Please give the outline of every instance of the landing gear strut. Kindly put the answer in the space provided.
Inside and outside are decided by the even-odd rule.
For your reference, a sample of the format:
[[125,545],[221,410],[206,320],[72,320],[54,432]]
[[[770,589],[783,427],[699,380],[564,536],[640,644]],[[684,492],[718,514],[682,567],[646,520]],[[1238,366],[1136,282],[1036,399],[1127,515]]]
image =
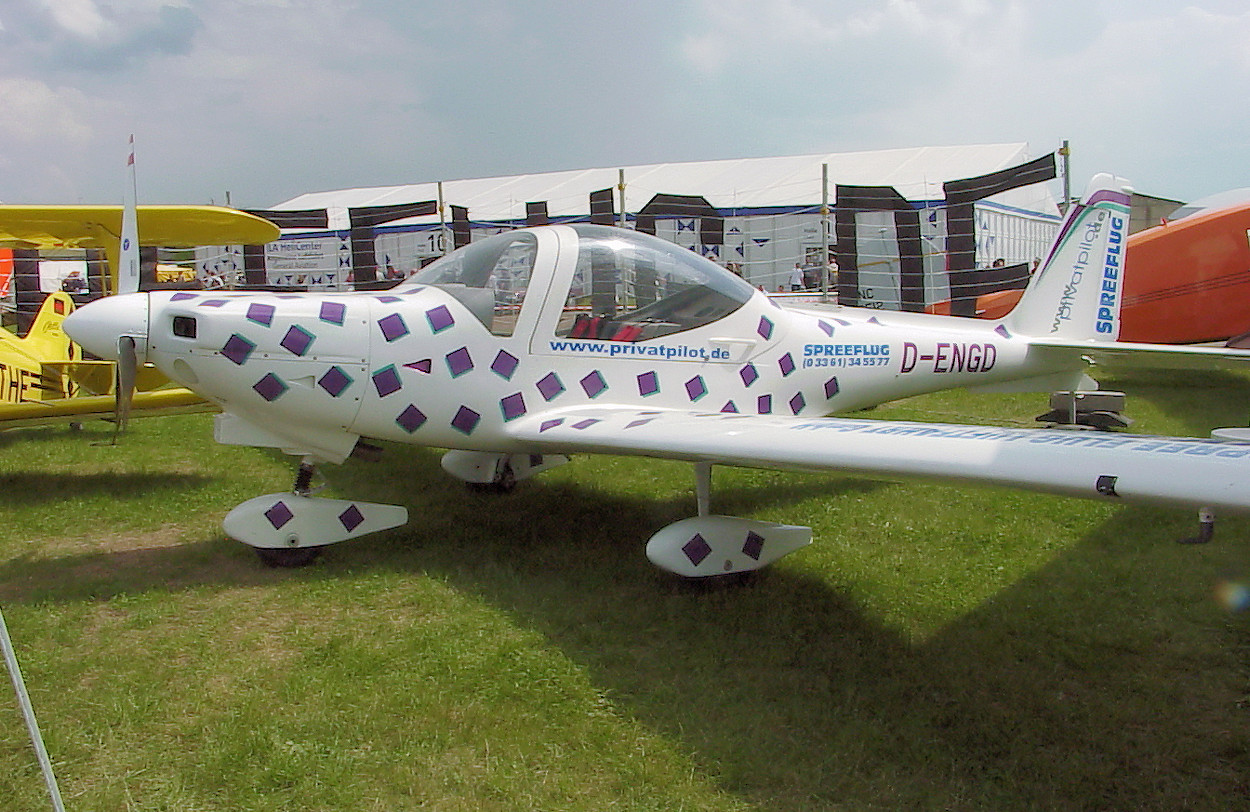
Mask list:
[[1214,512],[1207,508],[1203,508],[1199,510],[1199,530],[1196,536],[1186,538],[1177,540],[1179,544],[1202,544],[1210,542],[1214,536],[1215,518]]
[[696,462],[694,467],[698,516],[669,524],[652,536],[646,547],[647,558],[656,566],[683,577],[696,578],[731,576],[755,571],[810,543],[812,537],[811,528],[710,514],[712,462]]
[[[319,545],[314,547],[254,548],[257,555],[265,565],[274,568],[297,568],[310,565],[318,558],[322,549]],[[292,488],[292,494],[305,497],[309,496],[315,491],[311,484],[317,473],[316,464],[306,461],[301,461]]]

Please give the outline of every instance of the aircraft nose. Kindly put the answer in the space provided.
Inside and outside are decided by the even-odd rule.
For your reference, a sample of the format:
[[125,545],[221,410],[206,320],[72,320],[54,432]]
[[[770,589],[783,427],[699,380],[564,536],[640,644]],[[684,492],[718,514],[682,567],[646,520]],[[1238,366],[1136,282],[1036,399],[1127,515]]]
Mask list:
[[119,360],[118,340],[122,336],[133,337],[141,353],[146,341],[148,329],[149,297],[148,293],[132,293],[111,296],[97,300],[75,310],[63,321],[63,329],[69,337],[89,352],[103,359]]

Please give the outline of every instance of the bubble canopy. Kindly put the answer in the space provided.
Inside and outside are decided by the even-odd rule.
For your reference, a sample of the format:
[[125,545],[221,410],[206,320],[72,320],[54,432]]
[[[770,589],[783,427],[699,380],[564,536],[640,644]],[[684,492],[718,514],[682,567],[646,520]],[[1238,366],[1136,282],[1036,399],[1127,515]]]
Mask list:
[[436,285],[472,298],[474,291],[491,294],[494,307],[493,325],[479,311],[479,317],[498,334],[507,334],[509,320],[502,311],[521,308],[528,290],[551,290],[551,299],[562,300],[563,313],[555,334],[615,341],[637,341],[700,327],[734,312],[754,296],[754,289],[740,277],[692,251],[649,234],[609,226],[577,224],[558,229],[562,239],[577,239],[577,258],[575,272],[558,289],[547,284],[555,268],[537,266],[537,240],[532,229],[505,232],[470,244],[431,264],[404,285]]

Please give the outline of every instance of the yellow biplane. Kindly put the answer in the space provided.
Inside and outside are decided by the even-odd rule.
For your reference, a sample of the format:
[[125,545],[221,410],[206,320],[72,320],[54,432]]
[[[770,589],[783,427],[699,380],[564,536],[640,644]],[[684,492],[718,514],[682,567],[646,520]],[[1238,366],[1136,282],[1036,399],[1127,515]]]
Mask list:
[[[56,422],[72,422],[94,417],[122,419],[132,409],[147,414],[208,409],[207,403],[187,390],[168,387],[168,381],[152,368],[140,368],[125,378],[125,390],[136,389],[132,399],[119,389],[114,361],[87,361],[60,328],[62,321],[75,307],[69,293],[57,292],[48,295],[24,338],[0,327],[0,428]],[[48,205],[44,206],[0,205],[0,248],[37,250],[102,249],[109,261],[111,291],[119,290],[118,269],[123,267],[123,205]],[[279,237],[279,228],[265,219],[236,210],[217,206],[166,205],[135,207],[134,217],[144,245],[171,247],[267,243]]]

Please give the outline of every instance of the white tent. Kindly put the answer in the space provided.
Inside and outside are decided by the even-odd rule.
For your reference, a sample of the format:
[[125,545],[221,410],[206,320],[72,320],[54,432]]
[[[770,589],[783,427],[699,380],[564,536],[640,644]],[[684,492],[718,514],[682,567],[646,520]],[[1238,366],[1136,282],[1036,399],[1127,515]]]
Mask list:
[[[366,239],[370,241],[364,261],[386,277],[407,275],[449,249],[453,205],[468,213],[461,227],[478,236],[526,224],[531,203],[551,222],[590,219],[592,192],[609,198],[614,218],[633,220],[658,195],[704,198],[719,222],[713,240],[701,233],[701,213],[661,214],[649,225],[658,235],[732,267],[753,283],[773,292],[788,282],[796,263],[810,267],[831,241],[819,209],[826,193],[831,207],[837,207],[837,186],[890,187],[916,207],[925,209],[925,302],[938,301],[951,295],[941,259],[945,221],[938,208],[944,200],[943,184],[1018,167],[1034,158],[1024,142],[609,167],[498,177],[345,189],[304,194],[274,206],[273,211],[325,210],[327,219],[325,229],[284,229],[284,240],[265,249],[269,285],[342,285],[357,257],[357,234],[349,238],[351,210],[438,201],[443,211],[375,223]],[[1008,263],[1025,263],[1043,253],[1053,235],[1058,212],[1050,183],[1034,183],[975,203],[977,258],[1005,258]],[[889,247],[894,239],[893,223],[881,223],[879,213],[867,212],[861,225],[872,235],[858,250],[864,255],[858,297],[884,307],[902,307],[898,249]]]
[[[618,181],[624,172],[626,211],[636,212],[658,193],[702,196],[725,214],[789,210],[820,205],[822,198],[822,166],[828,165],[831,204],[835,185],[891,186],[905,199],[915,202],[941,201],[944,182],[982,175],[1025,163],[1032,158],[1027,143],[917,148],[596,168],[488,178],[442,181],[443,201],[467,208],[472,222],[524,223],[527,202],[545,202],[550,218],[584,217],[589,215],[588,195],[593,191],[613,188],[616,211],[620,212]],[[327,209],[331,230],[348,229],[348,208],[401,204],[439,199],[438,181],[390,186],[357,188],[307,193],[272,207],[276,210]],[[1045,183],[996,196],[995,202],[1032,213],[1051,216],[1058,212],[1052,191]],[[438,214],[397,221],[395,225],[439,223]]]

